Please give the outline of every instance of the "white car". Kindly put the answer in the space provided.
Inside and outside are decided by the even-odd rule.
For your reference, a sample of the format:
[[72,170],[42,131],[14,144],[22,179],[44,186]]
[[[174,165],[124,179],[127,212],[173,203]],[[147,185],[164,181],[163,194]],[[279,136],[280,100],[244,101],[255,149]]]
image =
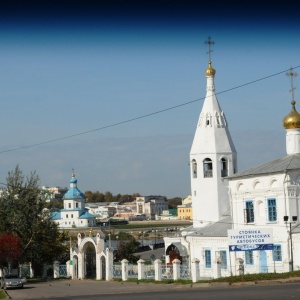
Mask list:
[[23,288],[23,283],[21,278],[17,275],[7,274],[2,277],[0,281],[1,287],[1,288],[5,289],[12,288]]

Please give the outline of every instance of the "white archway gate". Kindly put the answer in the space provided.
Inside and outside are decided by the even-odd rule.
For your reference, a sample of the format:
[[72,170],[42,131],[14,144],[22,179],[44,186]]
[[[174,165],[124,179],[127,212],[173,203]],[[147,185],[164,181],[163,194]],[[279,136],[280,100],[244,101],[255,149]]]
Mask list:
[[105,248],[105,237],[104,232],[100,231],[94,234],[90,230],[90,234],[86,236],[84,233],[79,233],[77,236],[77,245],[72,246],[70,250],[70,274],[73,279],[83,279],[90,278],[100,280],[111,280],[112,278],[113,253],[113,249]]

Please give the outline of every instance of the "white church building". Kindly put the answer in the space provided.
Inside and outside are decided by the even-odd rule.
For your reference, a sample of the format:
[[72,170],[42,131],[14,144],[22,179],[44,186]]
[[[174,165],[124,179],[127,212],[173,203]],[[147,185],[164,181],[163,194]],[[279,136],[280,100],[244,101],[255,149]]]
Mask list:
[[56,222],[60,228],[90,227],[96,226],[96,216],[91,214],[85,206],[85,197],[83,193],[78,189],[77,184],[77,180],[75,177],[74,171],[72,171],[72,177],[70,180],[70,187],[63,197],[64,208],[58,212],[51,213],[52,220]]
[[[283,119],[283,125],[286,131],[286,146],[287,154],[283,157],[237,174],[237,153],[230,135],[227,121],[216,96],[214,80],[216,72],[209,57],[208,67],[206,71],[206,96],[198,122],[190,153],[190,169],[193,215],[193,225],[183,230],[177,238],[165,237],[166,260],[170,263],[176,258],[180,259],[183,264],[191,264],[198,260],[200,268],[200,278],[217,278],[223,276],[237,275],[251,273],[284,272],[300,269],[300,227],[298,222],[300,210],[300,115],[296,110],[293,92],[292,111]],[[293,91],[293,69],[289,74],[291,78]],[[213,43],[208,39],[209,47]]]

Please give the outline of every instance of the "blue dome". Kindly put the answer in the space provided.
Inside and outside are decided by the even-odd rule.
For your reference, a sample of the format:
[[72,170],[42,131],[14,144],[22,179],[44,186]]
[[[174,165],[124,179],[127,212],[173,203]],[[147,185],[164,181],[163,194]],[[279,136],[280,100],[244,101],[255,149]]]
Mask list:
[[77,179],[75,178],[71,178],[70,181],[70,183],[77,183]]
[[70,187],[68,191],[65,194],[63,198],[64,199],[85,199],[84,195],[77,187],[77,179],[75,177],[74,170],[72,170],[72,178],[70,180]]

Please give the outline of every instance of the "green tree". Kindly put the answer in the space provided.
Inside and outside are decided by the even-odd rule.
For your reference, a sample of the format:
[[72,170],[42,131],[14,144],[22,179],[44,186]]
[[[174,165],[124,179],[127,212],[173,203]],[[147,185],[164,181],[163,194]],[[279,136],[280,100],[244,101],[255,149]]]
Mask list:
[[113,200],[113,196],[111,192],[107,191],[105,194],[105,202],[112,202]]
[[131,237],[128,242],[123,240],[119,241],[116,256],[116,260],[120,261],[124,259],[126,259],[131,263],[137,263],[137,262],[140,258],[140,256],[138,255],[134,255],[134,253],[136,253],[140,245],[140,243],[133,237]]
[[20,245],[23,251],[19,262],[31,262],[37,276],[39,267],[45,264],[53,263],[54,260],[58,260],[62,254],[66,251],[68,244],[66,243],[68,239],[67,234],[59,231],[57,226],[50,218],[48,210],[45,210],[45,202],[41,194],[38,186],[39,182],[39,178],[35,172],[31,172],[30,175],[25,177],[18,165],[14,170],[8,173],[6,180],[7,187],[0,196],[0,233],[9,233],[18,236],[20,240]]
[[176,197],[175,198],[169,199],[168,200],[168,205],[170,209],[178,208],[177,207],[177,206],[182,204],[182,198]]

